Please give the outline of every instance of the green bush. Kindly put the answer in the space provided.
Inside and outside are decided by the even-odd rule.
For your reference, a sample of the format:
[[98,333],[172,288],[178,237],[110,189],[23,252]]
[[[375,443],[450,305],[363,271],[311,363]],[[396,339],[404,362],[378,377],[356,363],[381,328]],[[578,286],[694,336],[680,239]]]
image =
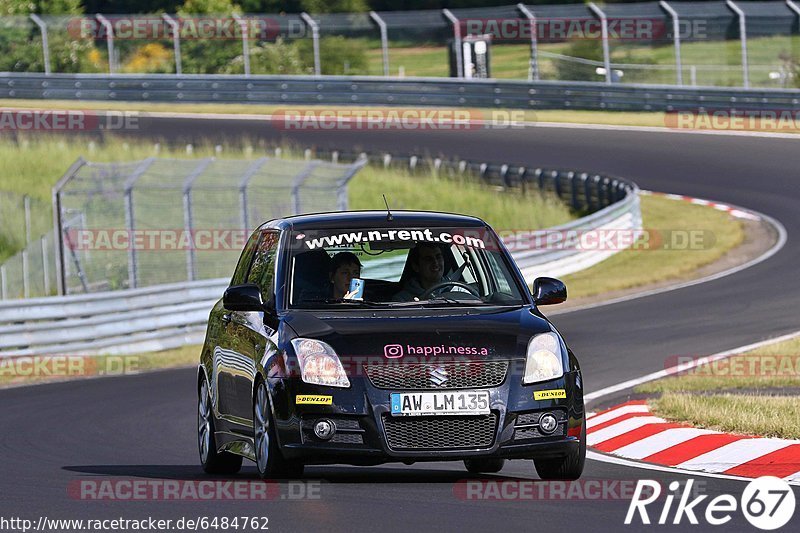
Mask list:
[[[250,59],[251,73],[256,74],[308,74],[311,69],[303,65],[297,46],[287,43],[280,38],[274,43],[263,43],[251,45],[250,52]],[[226,65],[223,72],[227,74],[236,74],[244,72],[244,56],[240,54]]]
[[[14,35],[11,39],[6,39],[7,35],[0,37],[0,71],[19,72],[45,72],[41,37],[38,32],[35,36]],[[49,35],[49,48],[51,65],[53,72],[71,73],[89,73],[99,71],[90,58],[90,54],[95,48],[91,41],[83,40],[73,40],[61,35]]]
[[[365,41],[354,39],[348,39],[342,36],[327,36],[320,39],[320,51],[321,75],[355,75],[368,73],[367,47]],[[314,64],[312,39],[303,39],[296,42],[300,55],[303,64],[313,69]]]
[[[556,78],[561,80],[582,81],[597,81],[598,77],[595,71],[596,67],[563,59],[557,59],[555,63],[557,75]],[[595,40],[587,39],[573,41],[562,54],[572,57],[602,62],[603,58],[601,43]]]

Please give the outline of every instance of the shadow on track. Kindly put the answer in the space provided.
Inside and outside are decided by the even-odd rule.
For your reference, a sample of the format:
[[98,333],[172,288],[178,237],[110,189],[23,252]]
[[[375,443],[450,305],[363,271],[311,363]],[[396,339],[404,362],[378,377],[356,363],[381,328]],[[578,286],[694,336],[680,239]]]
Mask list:
[[[474,475],[460,469],[450,471],[418,468],[356,467],[352,466],[332,467],[313,467],[306,467],[306,472],[301,479],[308,480],[326,481],[332,483],[393,483],[397,484],[410,483],[433,483],[450,484],[467,479],[524,480],[528,478],[505,475]],[[240,473],[232,476],[217,476],[205,474],[199,465],[77,465],[61,467],[67,471],[98,476],[183,480],[257,480],[257,474],[254,467],[244,467]]]

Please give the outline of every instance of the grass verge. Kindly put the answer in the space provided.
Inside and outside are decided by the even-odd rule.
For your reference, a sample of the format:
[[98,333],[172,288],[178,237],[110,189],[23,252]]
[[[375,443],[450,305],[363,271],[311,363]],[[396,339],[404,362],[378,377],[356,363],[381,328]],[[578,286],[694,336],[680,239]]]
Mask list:
[[790,439],[800,439],[800,404],[796,396],[758,396],[739,394],[698,395],[685,393],[668,393],[651,401],[651,408],[654,413],[669,420],[685,422],[693,426],[741,434]]
[[643,241],[631,248],[620,252],[590,268],[564,277],[571,299],[589,297],[649,285],[660,282],[690,279],[698,269],[715,261],[744,241],[743,223],[724,212],[707,207],[657,196],[642,195],[641,200],[643,226],[649,236],[649,244],[645,246]]
[[797,390],[800,386],[800,337],[768,345],[749,352],[687,370],[680,375],[659,380],[637,386],[634,392],[654,395],[648,401],[654,414],[670,420],[721,431],[800,440],[800,404],[797,397]]

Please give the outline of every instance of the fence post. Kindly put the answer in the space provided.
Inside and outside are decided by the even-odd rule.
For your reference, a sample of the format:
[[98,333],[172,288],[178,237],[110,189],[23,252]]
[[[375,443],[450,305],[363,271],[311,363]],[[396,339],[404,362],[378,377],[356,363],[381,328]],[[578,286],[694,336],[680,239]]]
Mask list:
[[21,253],[22,260],[23,294],[24,298],[30,298],[30,278],[29,251],[28,247],[31,239],[31,216],[30,197],[24,194],[23,199],[24,215],[25,237],[25,246]]
[[[129,243],[133,243],[133,233],[135,229],[135,224],[134,207],[132,195],[132,191],[135,184],[139,177],[152,165],[155,160],[154,158],[148,158],[141,163],[130,177],[126,181],[124,188],[126,226],[129,233]],[[135,246],[129,244],[128,251],[128,266],[129,288],[136,288],[138,283],[137,260],[137,256]]]
[[180,39],[180,31],[179,26],[175,20],[168,14],[164,13],[162,17],[172,29],[173,37],[173,45],[175,62],[176,74],[182,74],[182,63]]
[[538,58],[538,33],[537,20],[535,16],[527,7],[524,3],[520,3],[516,6],[524,16],[528,19],[531,29],[530,48],[531,46],[529,65],[529,72],[528,79],[537,81],[541,78],[539,77]]
[[183,187],[183,192],[184,228],[188,236],[189,242],[189,247],[187,251],[187,275],[188,281],[194,281],[196,276],[195,269],[195,256],[193,228],[192,207],[191,189],[196,180],[215,159],[213,158],[208,158],[201,161],[198,165],[184,180]]
[[739,8],[732,0],[726,0],[727,5],[738,17],[740,34],[741,48],[742,73],[743,77],[743,86],[745,89],[749,88],[749,73],[747,47],[746,24],[746,17],[744,11]]
[[303,20],[312,31],[312,40],[314,60],[315,75],[321,75],[320,52],[319,41],[319,29],[318,25],[308,13],[304,12],[300,14]]
[[464,76],[462,53],[462,43],[460,23],[457,17],[454,16],[450,10],[446,8],[442,10],[443,15],[452,23],[454,35],[454,45],[456,49],[457,73],[457,78],[463,78]]
[[389,76],[390,69],[389,65],[388,46],[388,38],[387,27],[384,20],[380,17],[378,13],[374,11],[369,12],[370,17],[378,26],[380,31],[383,63],[383,68],[384,76]]
[[7,281],[6,266],[2,265],[0,268],[0,299],[4,300],[7,299]]
[[30,17],[39,28],[42,36],[43,58],[44,63],[45,75],[51,75],[51,67],[47,26],[45,22],[36,14],[31,14]]
[[294,179],[291,193],[293,214],[300,214],[301,212],[300,188],[316,167],[321,162],[317,161],[310,161],[304,168]]
[[248,205],[247,188],[251,179],[269,159],[268,157],[264,157],[255,161],[246,171],[241,180],[239,185],[240,203],[242,211],[242,221],[243,229],[245,232],[249,231],[249,220]]
[[63,225],[60,193],[63,188],[74,176],[77,172],[86,162],[82,157],[79,157],[59,180],[52,190],[53,225],[54,233],[54,244],[57,291],[58,295],[66,295],[66,283],[65,264],[63,246]]
[[659,3],[662,8],[669,14],[672,19],[673,31],[673,37],[675,52],[677,84],[683,86],[681,50],[679,14],[670,6],[666,0],[661,0]]
[[250,68],[249,45],[248,38],[249,40],[249,33],[247,23],[241,16],[236,13],[233,13],[234,20],[239,24],[240,30],[242,33],[242,45],[244,65],[244,73],[246,77],[250,77]]
[[589,2],[588,5],[589,9],[593,11],[601,21],[601,33],[603,50],[604,64],[606,72],[606,83],[611,84],[612,82],[612,76],[610,60],[610,55],[608,39],[609,39],[608,32],[608,22],[605,13],[593,2]]
[[106,31],[106,37],[108,54],[109,68],[109,74],[114,74],[115,70],[114,66],[115,60],[114,35],[113,27],[106,17],[101,14],[96,14],[95,17],[104,27]]
[[348,210],[348,205],[347,186],[352,177],[368,163],[368,158],[361,157],[352,164],[343,177],[337,184],[337,209],[343,211]]
[[48,259],[47,240],[46,235],[40,239],[42,252],[43,281],[44,291],[44,296],[50,296],[50,289],[49,270],[48,265],[49,257]]

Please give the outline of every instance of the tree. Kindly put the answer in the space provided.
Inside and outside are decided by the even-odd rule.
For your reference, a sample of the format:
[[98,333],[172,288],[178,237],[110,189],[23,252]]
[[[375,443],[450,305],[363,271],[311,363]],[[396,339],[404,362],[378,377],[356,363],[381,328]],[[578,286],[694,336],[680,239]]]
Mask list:
[[0,15],[29,15],[33,13],[40,14],[82,14],[83,10],[80,0],[0,0]]

